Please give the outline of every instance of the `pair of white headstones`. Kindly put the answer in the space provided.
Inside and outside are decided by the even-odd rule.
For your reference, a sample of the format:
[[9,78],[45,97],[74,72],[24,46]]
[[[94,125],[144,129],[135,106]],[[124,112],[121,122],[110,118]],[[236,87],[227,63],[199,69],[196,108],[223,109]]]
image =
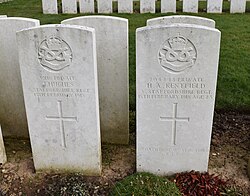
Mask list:
[[[22,98],[23,96],[21,84],[23,83],[23,88],[26,104],[26,110],[28,119],[30,135],[36,169],[59,169],[66,170],[70,168],[74,171],[80,170],[90,175],[100,174],[100,123],[102,132],[101,136],[103,142],[122,144],[128,143],[128,57],[128,20],[115,17],[95,16],[77,18],[62,22],[94,27],[95,29],[76,26],[54,25],[39,27],[39,21],[31,19],[17,18],[0,19],[0,26],[0,44],[7,46],[0,54],[1,88],[6,92],[0,100],[4,107],[0,109],[0,120],[3,124],[6,135],[15,135],[19,134],[20,129],[25,130],[26,117]],[[24,54],[20,52],[20,61],[22,73],[22,83],[19,72],[18,57],[14,54],[18,53],[15,32],[29,27],[35,27],[20,34],[18,40],[20,49]],[[95,172],[91,169],[90,165],[95,168]],[[1,29],[8,29],[7,33]],[[101,119],[99,121],[99,108]],[[98,76],[95,74],[98,69]],[[49,116],[49,112],[54,113]],[[9,78],[11,78],[11,86]],[[11,132],[8,130],[16,130]]]
[[214,109],[217,78],[220,43],[220,32],[215,27],[215,23],[213,20],[196,17],[179,16],[158,18],[147,21],[147,27],[137,29],[136,48],[136,80],[137,118],[137,154],[137,171],[142,172],[149,172],[160,175],[170,175],[175,173],[193,170],[202,171],[207,171]]
[[[61,22],[65,24],[74,24],[78,25],[48,25],[27,29],[17,33],[18,46],[24,96],[34,162],[36,170],[55,170],[81,172],[87,175],[99,175],[101,171],[101,137],[103,142],[128,144],[128,20],[114,17],[92,16],[71,19]],[[100,101],[100,115],[99,112],[99,99]],[[100,123],[102,130],[100,134]],[[104,34],[103,29],[107,30]]]

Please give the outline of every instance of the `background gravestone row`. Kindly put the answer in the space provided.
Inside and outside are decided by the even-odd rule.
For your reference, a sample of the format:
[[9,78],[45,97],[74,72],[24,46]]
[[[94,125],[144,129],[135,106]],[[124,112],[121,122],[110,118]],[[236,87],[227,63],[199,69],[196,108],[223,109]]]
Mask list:
[[[77,13],[77,6],[79,1],[79,7],[80,13],[95,13],[95,0],[62,0],[62,13]],[[43,14],[58,14],[58,0],[42,0]],[[230,0],[230,13],[244,13],[246,9],[246,0]],[[156,7],[155,8],[156,3],[155,0],[140,0],[140,13],[155,13]],[[207,13],[222,13],[223,0],[207,0]],[[97,0],[97,5],[98,13],[113,13],[113,7],[112,0]],[[133,0],[118,0],[118,13],[133,13]],[[161,13],[176,13],[176,0],[161,0]],[[198,13],[198,6],[199,0],[183,0],[183,12]]]

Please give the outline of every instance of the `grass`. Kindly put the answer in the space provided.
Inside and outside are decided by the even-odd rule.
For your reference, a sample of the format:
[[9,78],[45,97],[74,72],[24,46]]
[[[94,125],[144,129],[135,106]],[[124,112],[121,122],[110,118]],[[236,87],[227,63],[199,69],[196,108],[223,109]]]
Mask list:
[[175,183],[171,182],[163,177],[159,177],[149,173],[137,173],[125,178],[120,182],[117,183],[114,187],[110,194],[110,196],[128,196],[133,195],[138,196],[149,195],[176,196],[181,196],[181,194]]
[[[216,26],[222,33],[222,37],[220,59],[216,105],[216,109],[231,110],[250,110],[250,40],[250,2],[247,2],[247,13],[243,14],[229,14],[229,2],[224,1],[223,8],[224,14],[208,14],[205,12],[206,6],[206,2],[199,2],[199,14],[192,14],[192,15],[210,18],[216,20]],[[69,14],[47,15],[42,15],[41,0],[13,0],[13,1],[0,4],[0,15],[3,14],[10,16],[14,16],[34,18],[40,20],[42,24],[48,24],[59,23],[65,19],[85,15],[83,14]],[[130,74],[130,110],[135,111],[135,88],[136,90],[135,81],[135,71],[136,67],[135,62],[135,31],[137,27],[145,26],[147,18],[148,19],[172,14],[160,14],[160,2],[157,2],[157,14],[138,14],[139,10],[139,2],[134,2],[134,10],[135,14],[122,14],[114,13],[108,15],[121,17],[129,19],[129,38],[130,44],[129,48],[130,64],[129,68]],[[182,14],[182,4],[178,0],[177,5],[178,14]],[[113,3],[114,12],[117,12],[117,2]]]

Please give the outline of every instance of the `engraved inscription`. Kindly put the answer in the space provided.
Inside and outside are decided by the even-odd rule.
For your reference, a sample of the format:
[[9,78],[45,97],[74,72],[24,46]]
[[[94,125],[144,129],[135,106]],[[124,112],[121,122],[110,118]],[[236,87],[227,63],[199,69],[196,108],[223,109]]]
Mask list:
[[195,47],[191,41],[186,38],[182,36],[178,35],[170,38],[166,41],[163,44],[160,49],[158,53],[159,62],[163,69],[166,71],[173,73],[179,73],[187,69],[187,68],[191,68],[195,64],[197,57],[197,52]]
[[177,100],[182,99],[188,100],[186,99],[204,100],[213,99],[215,94],[215,92],[211,90],[211,89],[203,77],[166,77],[154,76],[147,79],[145,83],[144,88],[139,91],[138,95],[138,99],[179,99]]
[[204,147],[197,148],[187,147],[177,147],[177,146],[165,148],[157,147],[152,147],[146,146],[148,147],[141,147],[140,150],[143,151],[155,153],[161,153],[161,155],[170,156],[178,156],[183,154],[192,153],[190,154],[197,153],[195,154],[199,153],[203,154],[204,153],[209,152],[209,149]]
[[55,74],[51,75],[42,75],[38,78],[40,79],[39,83],[40,85],[36,87],[30,89],[33,93],[34,96],[38,98],[53,97],[60,99],[65,98],[70,99],[68,98],[80,99],[88,97],[91,93],[93,91],[89,88],[79,88],[78,81],[75,76],[71,75],[60,75]]
[[62,70],[70,65],[72,61],[72,51],[70,47],[65,41],[60,38],[55,36],[50,36],[52,37],[47,38],[41,42],[41,43],[38,50],[38,57],[39,61],[43,68],[50,71],[58,71]]
[[175,103],[173,105],[173,116],[171,117],[160,117],[160,120],[165,121],[172,121],[172,144],[175,145],[176,145],[177,135],[176,137],[177,133],[177,129],[176,124],[178,121],[186,122],[189,122],[189,117],[177,117],[177,105],[179,104]]
[[58,111],[59,115],[57,116],[49,116],[47,115],[45,119],[48,120],[54,120],[59,121],[60,125],[61,136],[62,144],[63,147],[66,148],[66,139],[64,125],[64,121],[70,121],[77,122],[77,117],[67,117],[63,116],[62,101],[58,100],[57,103]]

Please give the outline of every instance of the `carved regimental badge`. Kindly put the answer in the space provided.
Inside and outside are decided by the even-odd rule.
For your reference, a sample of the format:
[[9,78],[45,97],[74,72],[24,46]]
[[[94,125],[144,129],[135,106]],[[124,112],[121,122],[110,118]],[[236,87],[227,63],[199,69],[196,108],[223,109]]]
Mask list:
[[168,39],[168,40],[164,42],[159,51],[159,62],[163,69],[170,72],[179,73],[191,67],[195,64],[197,57],[197,52],[195,47],[190,40],[182,36],[178,35],[179,36],[172,37]]
[[57,71],[59,71],[71,65],[72,59],[72,51],[68,44],[63,40],[61,38],[54,36],[52,36],[42,41],[39,47],[38,52],[38,58],[41,65],[48,70]]

